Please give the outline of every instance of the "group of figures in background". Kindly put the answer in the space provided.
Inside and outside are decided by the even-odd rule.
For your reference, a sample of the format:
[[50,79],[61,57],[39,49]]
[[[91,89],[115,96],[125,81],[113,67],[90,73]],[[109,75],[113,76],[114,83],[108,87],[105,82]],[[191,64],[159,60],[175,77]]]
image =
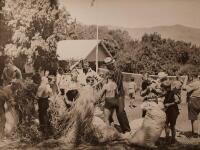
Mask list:
[[[188,84],[186,79],[183,83],[178,76],[176,80],[170,81],[167,74],[163,72],[158,73],[158,79],[153,79],[146,74],[143,77],[141,88],[136,84],[133,76],[128,84],[128,94],[131,108],[137,107],[134,103],[136,96],[138,90],[143,99],[141,107],[143,111],[142,116],[144,118],[141,127],[133,133],[126,113],[125,104],[125,95],[126,93],[123,82],[123,74],[117,67],[113,58],[108,57],[104,61],[108,71],[105,75],[99,75],[89,67],[89,63],[85,61],[81,69],[73,69],[66,73],[63,69],[59,68],[55,77],[50,75],[47,69],[42,77],[38,71],[30,79],[23,79],[21,71],[14,65],[10,59],[7,60],[5,66],[2,77],[3,81],[3,86],[0,90],[0,139],[7,137],[20,128],[20,125],[28,122],[28,125],[33,124],[38,124],[38,129],[44,139],[53,138],[60,138],[66,142],[72,142],[76,145],[80,143],[82,139],[100,142],[104,142],[119,139],[126,139],[130,145],[135,145],[151,147],[156,147],[155,144],[161,135],[162,130],[165,129],[167,143],[172,144],[176,143],[176,129],[175,131],[176,122],[179,112],[178,106],[181,102],[181,90],[187,91],[188,101],[188,108],[189,120],[191,120],[193,135],[199,135],[194,132],[193,124],[197,118],[200,111],[200,80],[197,74]],[[115,111],[120,127],[117,131],[113,116]],[[34,118],[32,123],[30,118]],[[170,137],[170,129],[172,137]],[[25,82],[30,83],[25,85]]]

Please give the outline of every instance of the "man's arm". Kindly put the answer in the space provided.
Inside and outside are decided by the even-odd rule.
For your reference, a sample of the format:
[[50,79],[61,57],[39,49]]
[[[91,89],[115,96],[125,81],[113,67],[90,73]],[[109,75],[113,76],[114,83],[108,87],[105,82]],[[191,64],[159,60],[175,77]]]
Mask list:
[[182,88],[185,92],[186,90],[188,94],[189,93],[199,88],[197,87],[199,86],[195,86],[197,85],[193,82],[194,83],[191,83],[182,87]]
[[140,95],[143,97],[147,95],[150,91],[149,87],[145,88],[147,89],[141,90]]

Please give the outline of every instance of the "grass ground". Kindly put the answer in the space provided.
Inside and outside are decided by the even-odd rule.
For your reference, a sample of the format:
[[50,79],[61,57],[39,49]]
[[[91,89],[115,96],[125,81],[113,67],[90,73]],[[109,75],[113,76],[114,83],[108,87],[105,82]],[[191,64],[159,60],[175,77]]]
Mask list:
[[[178,117],[176,129],[177,129],[177,144],[176,144],[172,146],[166,145],[164,142],[164,135],[163,133],[158,143],[158,148],[156,149],[163,150],[172,150],[170,149],[176,150],[180,149],[181,150],[200,150],[200,136],[199,138],[195,138],[189,137],[187,136],[189,135],[191,130],[190,123],[187,116],[187,103],[183,103],[179,105],[180,113],[179,117]],[[21,150],[25,149],[30,150],[43,150],[43,149],[47,150],[49,149],[54,150],[58,150],[75,149],[70,146],[57,140],[49,140],[41,143],[37,145],[28,145],[20,142],[16,139],[11,139],[3,142],[0,142],[0,149],[3,150]],[[93,146],[92,145],[84,144],[80,145],[77,149],[92,150],[123,150],[127,149],[136,150],[141,150],[145,148],[134,147],[130,147],[123,141],[115,141],[113,142],[101,145],[97,145]],[[142,112],[140,108],[140,104],[142,103],[142,100],[140,96],[137,96],[135,102],[136,108],[131,109],[129,106],[129,100],[127,96],[125,101],[126,105],[125,111],[126,110],[129,121],[130,122],[135,119],[141,118],[141,116]],[[199,123],[199,130],[200,128],[200,121]],[[115,116],[115,121],[117,121]]]

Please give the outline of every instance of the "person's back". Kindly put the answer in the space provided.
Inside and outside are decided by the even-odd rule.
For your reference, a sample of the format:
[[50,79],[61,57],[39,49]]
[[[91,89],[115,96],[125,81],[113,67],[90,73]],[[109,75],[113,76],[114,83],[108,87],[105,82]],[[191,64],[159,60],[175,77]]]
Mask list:
[[105,95],[105,97],[110,98],[114,98],[116,94],[117,90],[117,86],[115,82],[110,79],[108,79],[108,83],[107,83],[103,86],[103,90],[104,88],[106,92]]
[[120,69],[116,68],[115,70],[111,71],[111,74],[113,74],[113,79],[116,84],[117,84],[118,94],[119,97],[124,97],[125,96],[125,92],[123,84],[123,75]]
[[172,90],[171,90],[167,91],[167,92],[164,99],[164,105],[169,104],[174,104],[167,107],[166,108],[166,113],[169,114],[174,114],[170,116],[174,116],[174,117],[179,114],[178,103],[180,103],[180,97],[174,93],[176,92]]

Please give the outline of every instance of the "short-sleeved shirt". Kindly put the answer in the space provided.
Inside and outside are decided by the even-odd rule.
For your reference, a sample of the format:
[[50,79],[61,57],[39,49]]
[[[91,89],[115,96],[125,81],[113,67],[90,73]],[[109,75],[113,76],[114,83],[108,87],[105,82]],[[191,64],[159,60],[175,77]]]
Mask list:
[[82,72],[84,71],[83,70],[79,70],[78,81],[79,83],[83,85],[87,85],[86,81],[87,77],[92,77],[94,80],[94,84],[95,84],[101,80],[101,78],[95,71],[90,68],[89,69],[87,73]]
[[102,91],[105,91],[106,92],[105,97],[108,98],[114,98],[116,94],[117,86],[115,82],[109,81],[111,82],[109,82],[105,84],[104,85],[102,89]]
[[197,81],[194,81],[187,85],[186,88],[187,93],[191,93],[191,97],[195,97],[200,98],[200,80],[195,80]]
[[135,82],[129,82],[128,85],[128,93],[131,93],[135,94],[135,93],[137,86]]

